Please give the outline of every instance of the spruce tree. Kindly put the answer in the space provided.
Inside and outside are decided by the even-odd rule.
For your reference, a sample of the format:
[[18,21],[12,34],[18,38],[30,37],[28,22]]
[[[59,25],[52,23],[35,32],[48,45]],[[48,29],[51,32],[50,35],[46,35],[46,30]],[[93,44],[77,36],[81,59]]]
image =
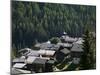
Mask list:
[[90,61],[91,63],[90,58],[90,53],[89,53],[91,49],[90,39],[89,30],[87,28],[83,37],[84,42],[83,43],[83,49],[84,51],[81,58],[80,65],[80,69],[84,70],[89,69],[90,69]]

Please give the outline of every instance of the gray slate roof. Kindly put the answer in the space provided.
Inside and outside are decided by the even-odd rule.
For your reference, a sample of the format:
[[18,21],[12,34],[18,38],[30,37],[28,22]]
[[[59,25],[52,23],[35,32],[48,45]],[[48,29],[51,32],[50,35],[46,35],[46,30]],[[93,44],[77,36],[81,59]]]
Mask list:
[[58,45],[65,47],[72,47],[72,44],[66,43],[58,43]]
[[60,46],[58,45],[46,43],[42,43],[40,46],[41,49],[50,50],[58,50]]
[[27,73],[28,74],[32,72],[30,71],[20,69],[12,68],[11,70],[11,74],[14,75],[24,74]]
[[39,55],[38,51],[32,51],[34,50],[30,51],[27,55],[28,56],[34,56],[38,57]]
[[25,48],[18,51],[18,53],[22,55],[26,55],[33,49],[27,48]]
[[15,60],[14,58],[12,62],[14,63],[15,62],[16,63],[25,62],[25,59],[23,58],[15,58]]
[[76,38],[70,37],[67,35],[65,35],[60,38],[67,42],[74,42],[78,39]]
[[26,64],[24,63],[17,63],[12,66],[15,68],[21,68],[25,67]]
[[71,51],[78,52],[83,52],[82,45],[80,45],[76,43],[74,43],[72,48]]
[[83,44],[84,41],[83,38],[80,38],[74,43],[81,44],[79,45]]
[[11,70],[11,74],[21,74],[23,72],[21,72],[15,68],[12,68]]
[[71,52],[67,49],[65,48],[59,51],[65,54],[67,54]]
[[46,59],[36,58],[33,63],[34,64],[44,64],[48,61]]

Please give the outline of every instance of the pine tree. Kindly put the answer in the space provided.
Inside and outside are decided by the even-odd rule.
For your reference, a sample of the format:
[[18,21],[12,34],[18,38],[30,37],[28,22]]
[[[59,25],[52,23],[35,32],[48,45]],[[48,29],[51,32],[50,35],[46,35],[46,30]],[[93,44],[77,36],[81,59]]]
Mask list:
[[91,41],[90,40],[91,46],[90,57],[91,63],[90,66],[91,64],[91,69],[95,69],[96,67],[96,41],[94,33],[95,35],[94,31],[93,33],[90,33]]
[[87,28],[83,37],[84,41],[83,44],[83,48],[84,52],[81,58],[80,65],[80,69],[85,70],[89,69],[93,69],[94,67],[94,56],[93,58],[94,54],[94,50],[93,52],[94,49],[92,48],[93,44],[92,46],[93,42],[92,38],[88,29]]
[[81,59],[80,65],[81,69],[85,70],[83,69],[89,69],[90,62],[89,61],[89,54],[90,46],[89,39],[90,39],[89,35],[89,31],[87,30],[86,30],[84,35],[83,38],[84,40],[83,44],[83,48],[84,52],[81,58]]

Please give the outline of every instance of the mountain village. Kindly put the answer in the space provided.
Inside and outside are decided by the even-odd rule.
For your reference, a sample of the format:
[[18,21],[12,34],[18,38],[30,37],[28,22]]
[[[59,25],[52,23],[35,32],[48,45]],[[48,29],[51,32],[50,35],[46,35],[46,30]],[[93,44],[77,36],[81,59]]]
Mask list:
[[62,40],[56,44],[52,44],[50,41],[46,42],[40,43],[35,44],[35,47],[40,49],[37,50],[28,48],[26,48],[19,50],[20,57],[18,58],[13,59],[11,63],[12,63],[12,67],[11,71],[12,73],[10,74],[23,74],[28,73],[26,74],[35,73],[39,73],[50,72],[65,71],[74,70],[78,70],[78,66],[80,62],[80,58],[83,52],[84,52],[82,48],[82,44],[84,40],[81,38],[77,38],[69,37],[65,31],[62,36],[58,39]]

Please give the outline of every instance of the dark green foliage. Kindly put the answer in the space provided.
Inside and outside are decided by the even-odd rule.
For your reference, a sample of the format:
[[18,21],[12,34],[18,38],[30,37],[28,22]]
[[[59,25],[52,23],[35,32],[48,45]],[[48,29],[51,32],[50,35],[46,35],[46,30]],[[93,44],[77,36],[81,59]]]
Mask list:
[[79,65],[73,64],[73,63],[69,65],[67,69],[63,70],[66,71],[71,71],[76,70],[76,67],[77,69]]
[[90,38],[91,42],[90,40],[91,45],[91,49],[90,54],[91,64],[90,64],[92,69],[95,69],[96,67],[96,35],[93,34],[95,33],[90,33],[91,40]]
[[81,58],[80,67],[80,69],[84,70],[93,69],[96,67],[94,66],[96,62],[95,61],[96,57],[95,56],[95,45],[94,47],[95,43],[95,40],[94,42],[95,38],[94,39],[92,35],[89,31],[89,29],[86,29],[85,33],[83,37],[84,41],[83,44],[83,48],[84,52]]
[[65,31],[71,36],[78,36],[76,37],[82,36],[84,28],[84,27],[87,23],[91,27],[94,32],[95,28],[96,15],[96,10],[95,6],[91,6],[75,5],[68,5],[60,4],[42,3],[30,2],[16,1],[12,1],[12,44],[14,44],[17,50],[26,47],[30,47],[34,45],[35,44],[35,40],[39,40],[37,41],[42,42],[46,41],[52,37],[57,37],[61,36],[61,34]]
[[50,38],[50,42],[53,44],[57,44],[58,42],[62,42],[61,41],[59,38],[55,37],[54,36],[51,40]]
[[89,69],[90,68],[89,64],[90,66],[90,63],[89,60],[90,62],[89,58],[89,54],[90,46],[90,42],[89,31],[87,29],[86,31],[83,38],[84,40],[83,44],[83,48],[84,52],[81,58],[81,62],[80,63],[81,69],[85,70],[83,69]]

